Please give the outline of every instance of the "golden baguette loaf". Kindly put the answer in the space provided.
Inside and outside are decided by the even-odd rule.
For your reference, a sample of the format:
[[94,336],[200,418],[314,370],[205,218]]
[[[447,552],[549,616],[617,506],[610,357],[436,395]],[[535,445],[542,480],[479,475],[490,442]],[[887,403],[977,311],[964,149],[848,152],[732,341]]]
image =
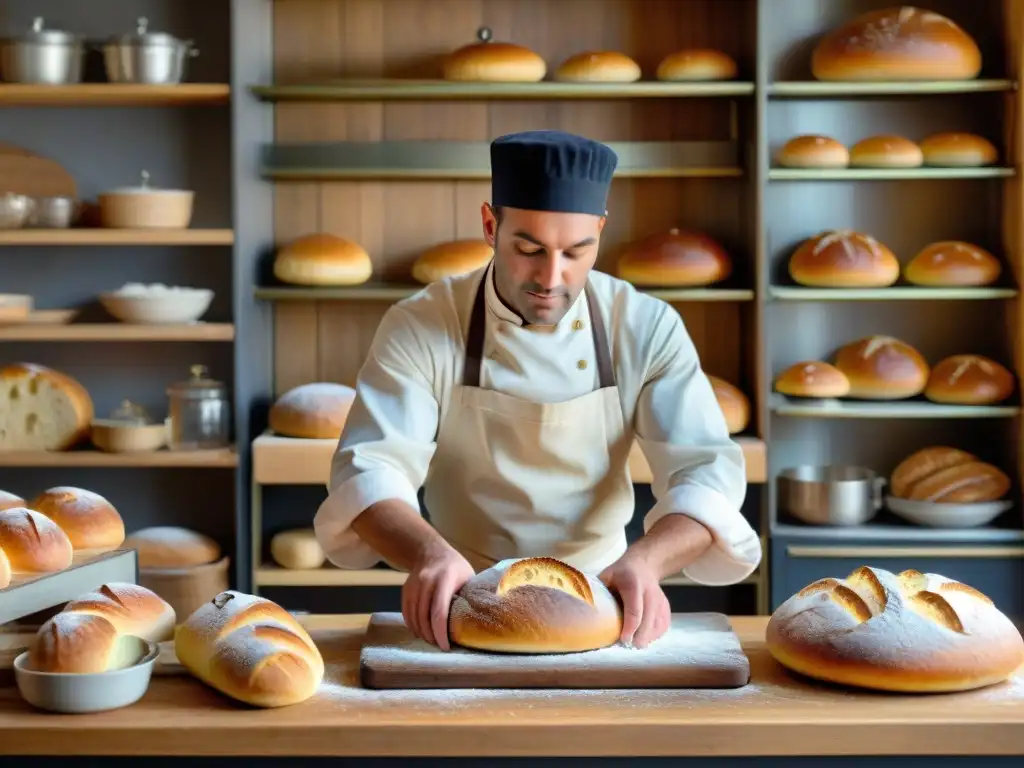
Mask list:
[[15,575],[28,575],[57,572],[66,569],[72,564],[74,551],[72,544],[66,533],[57,524],[41,513],[22,507],[15,507],[0,511],[0,589],[8,587]]
[[109,501],[99,494],[80,488],[68,486],[58,486],[47,490],[32,499],[28,507],[45,515],[65,531],[76,550],[95,550],[99,551],[115,549],[123,543],[125,536],[125,527],[119,513]]
[[932,446],[917,451],[904,459],[894,470],[890,479],[890,491],[895,497],[908,498],[912,488],[919,482],[933,474],[953,466],[972,462],[977,460],[974,455],[965,451],[945,446]]
[[834,683],[899,692],[947,692],[973,689],[1007,680],[1024,661],[1024,639],[1011,621],[983,594],[966,585],[940,575],[909,570],[896,574],[874,567],[860,567],[845,579],[829,578],[818,580],[786,600],[771,616],[766,631],[767,649],[780,664],[798,673]]
[[277,707],[299,703],[311,697],[317,690],[323,678],[324,664],[321,654],[306,631],[289,613],[272,601],[228,589],[201,606],[175,630],[175,650],[179,662],[200,680],[229,697],[254,706]]
[[456,595],[449,613],[449,638],[452,643],[472,649],[513,653],[554,653],[587,651],[609,646],[618,641],[622,626],[621,607],[603,583],[554,558],[535,557],[504,560],[471,578]]

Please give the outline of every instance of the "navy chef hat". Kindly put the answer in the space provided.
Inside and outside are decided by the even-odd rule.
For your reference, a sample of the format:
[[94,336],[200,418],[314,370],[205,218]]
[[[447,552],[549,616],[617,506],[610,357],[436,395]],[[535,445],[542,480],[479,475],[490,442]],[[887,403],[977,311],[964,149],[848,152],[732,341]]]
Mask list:
[[499,137],[490,144],[492,183],[492,205],[531,210],[605,215],[609,187],[618,159],[614,151],[602,143],[565,132],[545,130],[522,132]]

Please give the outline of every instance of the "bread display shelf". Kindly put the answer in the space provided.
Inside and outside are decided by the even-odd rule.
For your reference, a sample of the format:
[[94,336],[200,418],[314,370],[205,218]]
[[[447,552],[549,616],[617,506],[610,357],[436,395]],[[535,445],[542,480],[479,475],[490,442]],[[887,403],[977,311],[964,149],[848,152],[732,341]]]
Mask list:
[[[397,586],[404,584],[408,574],[387,568],[375,568],[358,570],[327,567],[312,569],[287,569],[271,564],[267,564],[255,570],[255,584],[260,587],[323,587],[327,586],[348,587],[374,587]],[[666,578],[661,583],[666,586],[700,586],[695,582],[680,575]],[[758,584],[757,573],[738,583],[744,585]]]
[[29,323],[10,325],[0,325],[0,341],[14,342],[19,341],[31,342],[38,341],[98,341],[121,342],[143,341],[164,342],[188,341],[225,342],[233,341],[235,337],[235,325],[228,323],[197,323],[185,325],[150,325],[109,322],[105,323],[58,324]]
[[0,84],[0,106],[159,106],[228,104],[230,100],[230,86],[226,84],[198,84],[152,85],[128,83],[84,83],[67,85]]
[[524,100],[623,99],[745,96],[755,93],[754,83],[737,81],[717,82],[668,82],[590,83],[579,84],[556,82],[521,83],[501,82],[461,82],[438,80],[378,79],[374,80],[343,80],[319,83],[253,86],[250,90],[263,102],[292,102],[387,100],[496,100],[507,99]]
[[771,396],[770,406],[773,413],[784,416],[825,418],[898,419],[958,419],[981,418],[1007,418],[1017,416],[1021,407],[1014,405],[988,406],[949,405],[920,400],[874,401],[809,400],[805,402],[795,398],[788,398],[776,393]]
[[818,526],[784,523],[773,523],[770,532],[776,536],[792,539],[851,541],[882,541],[954,543],[1003,543],[1024,541],[1024,530],[988,527],[952,529],[931,528],[904,523],[884,524],[871,523],[857,526]]
[[[329,142],[305,144],[277,144],[264,147],[262,178],[276,181],[370,179],[415,179],[485,180],[490,178],[490,142],[425,141]],[[739,144],[732,142],[613,142],[606,142],[618,155],[616,178],[742,177]]]
[[0,230],[0,246],[161,246],[215,246],[230,245],[234,243],[234,232],[229,229],[141,229],[70,228],[66,229],[32,229]]
[[[424,285],[374,284],[366,284],[358,286],[330,287],[324,288],[285,286],[262,286],[255,289],[256,299],[278,301],[313,301],[336,300],[371,301],[397,301],[406,298],[423,289]],[[638,288],[638,291],[669,302],[745,302],[754,300],[754,291],[742,289],[716,288]]]
[[1017,82],[1007,79],[976,79],[974,80],[874,82],[787,81],[768,84],[768,95],[772,97],[821,97],[819,98],[858,96],[907,96],[937,94],[963,94],[993,92],[1004,92],[1016,90]]
[[182,451],[161,450],[149,452],[127,453],[107,453],[96,450],[75,450],[64,452],[26,451],[0,451],[0,468],[25,467],[63,467],[156,468],[233,468],[238,466],[238,454],[232,449],[212,449],[210,450]]
[[1014,176],[1016,169],[1000,167],[973,167],[965,168],[943,167],[920,167],[899,169],[879,168],[796,169],[792,168],[770,168],[768,178],[775,181],[841,181],[912,180],[958,180],[1008,178]]
[[[303,439],[283,437],[265,432],[252,442],[252,466],[253,482],[262,485],[326,485],[332,457],[339,441],[332,439]],[[764,442],[756,438],[739,436],[732,438],[742,446],[747,468],[748,483],[764,483],[767,474],[766,448]],[[638,445],[634,443],[629,462],[630,471],[634,483],[650,483],[652,479],[650,468]]]
[[899,301],[920,300],[924,301],[947,300],[990,300],[1011,299],[1017,297],[1020,292],[1014,287],[949,287],[937,288],[910,286],[897,286],[882,288],[809,288],[793,286],[770,286],[769,293],[771,299],[778,301]]

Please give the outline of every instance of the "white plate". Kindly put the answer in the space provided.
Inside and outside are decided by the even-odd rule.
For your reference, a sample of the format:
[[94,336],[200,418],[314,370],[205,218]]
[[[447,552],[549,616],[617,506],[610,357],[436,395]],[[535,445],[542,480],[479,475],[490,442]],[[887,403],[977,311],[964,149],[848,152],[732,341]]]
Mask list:
[[943,503],[911,500],[886,496],[886,506],[891,512],[908,521],[920,525],[938,528],[972,528],[986,525],[1013,506],[1013,502],[1008,500],[974,503]]

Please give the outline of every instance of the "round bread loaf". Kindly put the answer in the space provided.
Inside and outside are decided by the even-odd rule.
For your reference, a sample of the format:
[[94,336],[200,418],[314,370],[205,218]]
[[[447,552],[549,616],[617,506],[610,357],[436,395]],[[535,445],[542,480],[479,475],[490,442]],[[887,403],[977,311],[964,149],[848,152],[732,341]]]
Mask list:
[[372,277],[373,267],[369,254],[357,243],[334,235],[321,233],[297,238],[279,250],[275,257],[273,270],[276,278],[287,284],[317,286],[338,286],[363,284]]
[[801,361],[790,366],[775,378],[775,391],[788,396],[815,398],[841,398],[849,394],[850,382],[844,373],[829,363],[820,361]]
[[961,80],[977,78],[981,70],[982,59],[980,50],[973,38],[951,20],[935,12],[908,6],[896,6],[861,14],[823,36],[813,50],[811,60],[812,75],[820,81],[886,81]]
[[94,413],[94,403],[85,387],[68,375],[40,365],[18,363],[0,367],[0,451],[65,451],[88,437]]
[[850,155],[848,150],[842,143],[828,136],[816,135],[801,135],[789,139],[777,152],[776,161],[779,166],[790,168],[844,168],[849,165]]
[[1024,662],[1024,639],[1011,621],[985,595],[967,585],[936,574],[907,570],[897,574],[867,565],[854,571],[845,579],[827,578],[814,582],[788,599],[771,615],[766,632],[767,649],[780,664],[800,674],[838,684],[897,692],[916,693],[964,691],[1004,681]]
[[982,355],[960,354],[946,357],[932,368],[924,393],[927,399],[939,403],[970,405],[991,405],[1003,402],[1014,393],[1016,382],[1014,374],[998,362]]
[[987,251],[975,245],[960,241],[939,241],[926,246],[913,257],[903,270],[905,279],[915,285],[936,287],[949,286],[983,286],[993,284],[999,277],[1002,271],[1000,261]]
[[537,82],[544,79],[547,69],[544,59],[527,47],[507,42],[492,42],[490,29],[482,28],[478,31],[479,42],[466,45],[444,56],[441,63],[442,77],[450,81],[522,82]]
[[704,48],[682,49],[667,55],[659,64],[656,71],[656,79],[664,81],[711,81],[735,79],[738,69],[734,59],[722,51]]
[[882,335],[874,335],[849,343],[838,350],[834,363],[835,367],[845,374],[850,383],[849,397],[873,400],[890,400],[910,398],[922,393],[927,383],[930,370],[927,361],[915,348],[895,338]]
[[869,235],[849,230],[834,230],[820,233],[804,241],[792,255],[788,264],[788,271],[793,280],[800,285],[814,287],[830,287],[859,288],[892,286],[899,278],[900,268],[898,260],[889,248]]
[[634,82],[640,79],[642,74],[640,67],[633,59],[623,53],[612,51],[585,51],[572,56],[560,64],[553,75],[555,80],[565,82]]
[[26,508],[10,508],[0,512],[0,550],[4,553],[8,566],[9,574],[35,574],[61,571],[69,567],[73,559],[73,546],[67,534],[52,520],[39,512]]
[[0,490],[0,510],[26,506],[26,501],[22,498],[14,494]]
[[622,254],[617,263],[618,276],[636,286],[667,286],[680,287],[709,285],[726,279],[732,274],[732,264],[729,255],[719,243],[703,233],[672,228],[666,232],[655,233],[631,243]]
[[452,604],[449,617],[449,638],[452,643],[477,650],[517,653],[557,653],[593,650],[615,644],[620,637],[622,626],[621,609],[616,599],[600,580],[584,574],[561,561],[551,558],[535,557],[502,561],[471,578],[457,594]]
[[271,538],[270,548],[272,558],[281,568],[303,570],[319,568],[325,564],[326,556],[312,528],[304,528],[279,532]]
[[437,245],[421,253],[414,263],[412,270],[412,278],[423,284],[428,284],[448,277],[457,276],[471,272],[486,265],[493,256],[493,248],[485,240],[471,240],[467,239],[448,242]]
[[890,481],[890,491],[893,496],[910,500],[940,503],[974,503],[995,501],[1003,497],[1011,486],[1010,478],[996,466],[979,460],[976,456],[963,450],[942,446],[932,446],[918,451],[905,458],[893,471]]
[[854,144],[850,149],[850,167],[869,168],[915,168],[923,165],[923,154],[921,148],[914,142],[898,135],[879,135],[866,138]]
[[33,499],[28,506],[52,519],[67,535],[75,550],[109,550],[119,547],[125,539],[125,528],[121,516],[111,503],[102,496],[89,490],[68,486],[59,486],[47,490]]
[[710,382],[718,404],[722,411],[730,434],[735,434],[743,431],[749,423],[750,417],[750,402],[746,395],[738,387],[719,377],[707,375]]
[[141,638],[119,632],[111,622],[102,616],[85,613],[67,613],[61,612],[53,616],[44,623],[31,641],[29,648],[28,667],[34,671],[51,673],[78,674],[101,673],[125,668],[135,665],[146,655],[147,647]]
[[998,159],[998,150],[990,141],[976,134],[964,132],[944,132],[931,135],[920,142],[924,164],[928,166],[947,167],[975,167],[991,165]]
[[124,547],[136,550],[139,568],[144,570],[149,569],[174,569],[187,568],[212,563],[221,558],[221,548],[213,539],[198,532],[186,528],[174,526],[154,526],[135,531],[125,538]]
[[156,643],[170,640],[173,636],[177,616],[172,606],[151,590],[131,583],[110,582],[80,596],[66,605],[62,613],[85,614],[101,617],[110,622],[118,633],[135,636]]
[[271,407],[268,417],[268,423],[272,431],[283,436],[310,439],[336,439],[340,437],[356,395],[355,390],[345,385],[331,382],[314,382],[297,386],[283,393]]

